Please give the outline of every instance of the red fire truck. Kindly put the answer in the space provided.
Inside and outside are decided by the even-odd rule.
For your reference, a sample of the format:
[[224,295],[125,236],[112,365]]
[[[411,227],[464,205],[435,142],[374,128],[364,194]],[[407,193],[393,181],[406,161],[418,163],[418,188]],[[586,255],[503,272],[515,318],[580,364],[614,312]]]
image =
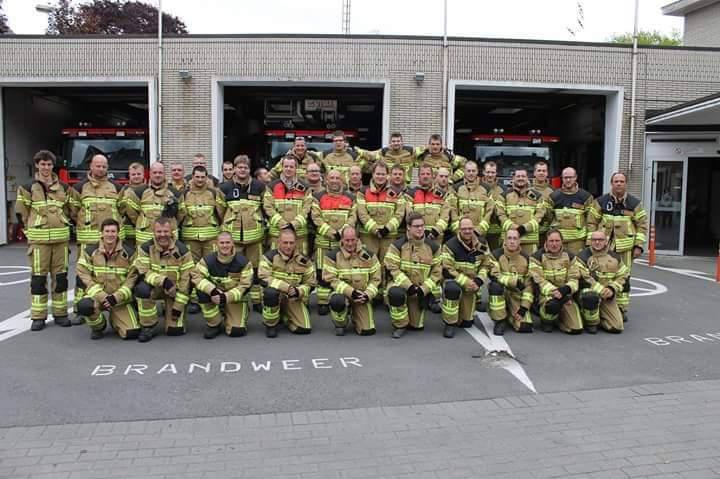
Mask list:
[[531,130],[528,135],[517,135],[505,134],[502,129],[496,129],[490,134],[478,134],[473,136],[475,158],[480,166],[487,161],[493,161],[497,163],[497,177],[505,185],[510,185],[513,170],[526,168],[531,179],[535,163],[542,160],[548,163],[549,175],[549,181],[554,188],[561,187],[560,167],[554,150],[560,139],[556,136],[542,135],[541,130]]
[[89,124],[81,123],[78,128],[70,128],[62,130],[63,141],[61,159],[58,173],[61,180],[69,184],[77,183],[86,177],[92,157],[97,154],[102,154],[108,158],[108,177],[122,184],[128,183],[128,168],[131,163],[138,162],[146,166],[146,177],[148,172],[149,158],[148,130],[140,128],[93,128]]

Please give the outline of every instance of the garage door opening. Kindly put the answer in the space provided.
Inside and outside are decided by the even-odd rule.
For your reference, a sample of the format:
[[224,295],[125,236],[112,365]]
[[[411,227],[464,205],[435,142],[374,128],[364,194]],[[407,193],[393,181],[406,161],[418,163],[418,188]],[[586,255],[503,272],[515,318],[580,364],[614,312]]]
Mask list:
[[[687,189],[687,203],[686,207],[684,252],[688,255],[709,256],[715,256],[720,238],[720,190],[712,187],[720,184],[720,158],[694,158],[690,157],[688,163],[688,177],[687,184],[693,187]],[[661,230],[662,225],[657,225],[656,229]]]
[[549,159],[551,177],[558,181],[563,167],[570,166],[578,169],[579,185],[595,195],[602,193],[613,171],[618,170],[622,116],[622,99],[623,91],[621,87],[585,85],[515,82],[495,82],[467,80],[451,80],[448,101],[448,142],[456,152],[481,162],[485,159],[502,160],[498,173],[508,178],[515,168],[530,167],[540,159]]
[[247,154],[253,161],[253,168],[264,166],[270,168],[290,149],[295,136],[306,136],[309,149],[317,151],[331,148],[331,133],[338,129],[346,133],[350,145],[368,149],[377,149],[383,144],[384,88],[380,83],[377,87],[326,86],[224,86],[222,94],[223,111],[222,116],[222,160],[232,160],[237,154]]
[[[2,130],[5,181],[8,209],[3,213],[12,213],[18,185],[26,185],[31,182],[34,174],[32,157],[38,150],[45,149],[52,151],[58,158],[57,172],[62,180],[72,184],[87,176],[90,159],[97,153],[105,154],[109,161],[109,177],[122,182],[126,180],[128,164],[138,161],[148,165],[151,152],[151,124],[148,86],[68,86],[39,84],[32,86],[5,86],[0,89],[2,105],[0,123]],[[10,224],[14,219],[14,214],[9,214]]]

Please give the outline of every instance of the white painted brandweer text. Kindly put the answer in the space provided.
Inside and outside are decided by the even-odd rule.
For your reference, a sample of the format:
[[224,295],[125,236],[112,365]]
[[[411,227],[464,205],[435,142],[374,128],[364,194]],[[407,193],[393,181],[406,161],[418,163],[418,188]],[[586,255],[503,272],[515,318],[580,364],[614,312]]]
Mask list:
[[665,346],[689,344],[693,344],[712,343],[720,345],[720,332],[713,333],[695,334],[690,334],[683,336],[673,335],[661,337],[652,337],[644,338],[645,341],[656,346]]
[[145,363],[135,363],[122,365],[114,364],[98,364],[92,369],[90,376],[94,377],[105,376],[130,376],[194,374],[224,374],[245,372],[254,373],[270,372],[271,370],[292,371],[311,369],[325,370],[330,369],[341,369],[360,368],[364,367],[359,357],[342,357],[337,359],[323,358],[315,358],[303,360],[299,359],[291,359],[256,361],[230,361],[175,363],[165,363],[158,366]]

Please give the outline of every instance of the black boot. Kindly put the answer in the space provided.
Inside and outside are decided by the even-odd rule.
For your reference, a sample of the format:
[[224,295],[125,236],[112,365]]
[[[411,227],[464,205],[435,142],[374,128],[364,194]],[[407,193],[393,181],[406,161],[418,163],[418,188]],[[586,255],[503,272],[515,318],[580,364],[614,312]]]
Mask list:
[[54,323],[59,326],[64,327],[70,327],[72,324],[68,317],[69,316],[55,316],[54,319]]
[[45,324],[45,320],[32,320],[31,328],[31,331],[39,331],[45,328],[46,322]]
[[231,331],[228,335],[231,337],[241,337],[246,335],[247,333],[247,328],[243,327],[231,327]]
[[154,327],[142,327],[138,335],[138,341],[142,343],[143,343],[151,341],[156,334],[155,329]]
[[622,312],[623,319],[623,323],[627,323],[629,319],[627,313],[628,312]]
[[266,337],[271,338],[276,338],[278,334],[277,331],[277,327],[275,326],[266,326]]
[[93,330],[92,329],[90,338],[93,340],[98,340],[103,338],[104,336],[104,332],[101,330]]
[[214,327],[210,326],[206,326],[203,337],[206,339],[213,339],[218,336],[221,332],[221,325],[219,325]]
[[589,334],[597,334],[598,330],[598,326],[596,325],[589,325],[585,326],[585,331]]
[[78,314],[74,314],[72,319],[70,320],[71,325],[80,325],[85,324],[86,321],[85,317],[82,316]]
[[487,303],[481,301],[476,303],[476,311],[481,312],[487,312]]
[[533,331],[533,325],[532,323],[528,323],[522,322],[524,323],[521,323],[519,328],[518,331],[520,333],[532,333]]
[[452,325],[446,324],[444,329],[443,336],[446,338],[454,338],[456,329],[456,326]]
[[505,322],[504,320],[502,321],[496,321],[494,325],[493,332],[494,335],[502,336],[504,335],[505,327]]
[[166,333],[167,336],[181,336],[185,334],[185,330],[181,327],[168,327]]
[[392,338],[395,339],[401,338],[406,332],[408,330],[405,328],[398,328],[394,330],[392,334]]
[[428,307],[431,312],[435,314],[440,314],[442,311],[440,301],[436,300],[432,300],[434,301],[429,302]]
[[200,307],[198,304],[194,303],[190,303],[188,307],[188,314],[198,314],[200,311]]
[[318,304],[318,314],[321,316],[325,316],[329,314],[329,305],[327,304]]
[[335,335],[338,336],[344,336],[345,334],[345,329],[344,327],[336,326],[335,329]]
[[552,333],[553,329],[553,324],[550,322],[541,322],[541,330],[544,332],[548,333]]
[[262,312],[262,304],[260,303],[255,303],[252,305],[252,309],[256,312],[261,314]]

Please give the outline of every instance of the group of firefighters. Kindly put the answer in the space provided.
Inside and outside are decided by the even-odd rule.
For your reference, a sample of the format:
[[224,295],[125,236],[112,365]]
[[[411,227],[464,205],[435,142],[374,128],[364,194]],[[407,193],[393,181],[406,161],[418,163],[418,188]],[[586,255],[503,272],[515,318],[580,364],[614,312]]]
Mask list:
[[[192,173],[185,176],[182,163],[171,163],[169,181],[161,162],[151,164],[147,179],[142,164],[130,165],[127,185],[121,186],[107,178],[108,158],[99,154],[92,157],[87,178],[69,187],[53,173],[55,155],[43,149],[33,157],[37,173],[29,186],[18,188],[17,212],[26,229],[31,267],[31,331],[45,328],[50,294],[53,320],[59,326],[88,323],[93,340],[102,338],[108,321],[120,337],[146,342],[155,337],[161,318],[167,335],[185,334],[188,313],[201,312],[206,322],[205,338],[246,335],[250,305],[261,313],[267,337],[276,337],[282,323],[295,335],[312,332],[309,296],[316,291],[318,315],[330,315],[337,335],[342,336],[350,326],[360,335],[375,334],[373,305],[384,302],[388,306],[395,339],[424,327],[425,310],[442,316],[445,337],[453,338],[457,328],[471,327],[476,310],[486,310],[494,323],[494,335],[503,335],[508,323],[517,332],[533,332],[533,312],[544,332],[556,328],[568,333],[622,332],[627,317],[632,260],[642,254],[648,221],[638,199],[627,193],[625,174],[613,174],[610,192],[596,199],[579,187],[574,169],[562,169],[562,187],[555,190],[548,184],[548,163],[535,163],[532,184],[525,169],[515,170],[509,187],[498,184],[496,163],[487,160],[482,167],[444,148],[441,136],[432,134],[426,147],[406,147],[399,132],[391,135],[390,145],[374,152],[348,146],[343,132],[335,132],[332,149],[319,153],[307,150],[304,138],[296,137],[293,146],[271,171],[260,168],[251,174],[251,160],[242,154],[224,168],[222,181],[210,176],[203,155],[194,156]],[[72,321],[68,313],[69,243],[73,224],[78,246],[77,275]],[[409,186],[417,167],[417,186]],[[364,186],[363,173],[372,177]]]

